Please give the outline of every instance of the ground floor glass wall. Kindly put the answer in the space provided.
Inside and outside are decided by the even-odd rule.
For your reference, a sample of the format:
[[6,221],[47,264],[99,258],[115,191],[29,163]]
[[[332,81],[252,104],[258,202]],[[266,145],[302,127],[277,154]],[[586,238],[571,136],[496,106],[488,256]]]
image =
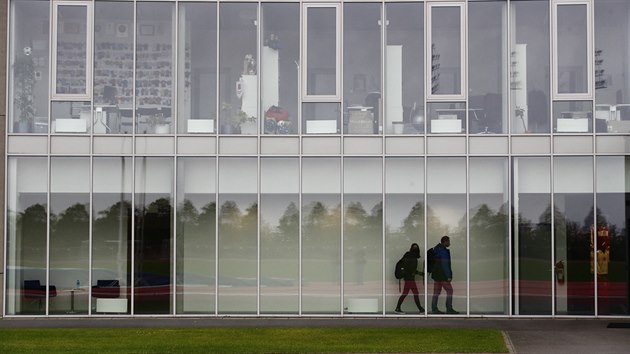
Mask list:
[[[394,264],[416,242],[421,250],[416,281],[421,302],[430,315],[435,283],[426,271],[426,250],[437,245],[444,234],[450,237],[453,296],[453,308],[463,315],[567,315],[571,316],[628,315],[628,290],[627,177],[630,166],[625,156],[426,157],[142,157],[9,156],[8,164],[5,315],[274,315],[392,315],[400,294],[399,282],[394,276]],[[402,304],[403,311],[418,314],[411,295]],[[445,310],[446,293],[437,297],[437,309]]]

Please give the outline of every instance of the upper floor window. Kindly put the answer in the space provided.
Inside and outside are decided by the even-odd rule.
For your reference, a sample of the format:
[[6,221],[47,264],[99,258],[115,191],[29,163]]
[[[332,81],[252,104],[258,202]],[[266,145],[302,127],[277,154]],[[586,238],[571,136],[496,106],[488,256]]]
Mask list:
[[340,17],[339,4],[309,4],[304,6],[304,26],[306,33],[304,47],[303,94],[303,98],[326,99],[340,100],[340,33],[339,29]]
[[92,51],[92,6],[91,2],[61,1],[53,3],[53,43],[52,98],[75,99],[79,100],[91,98],[91,72],[90,67]]

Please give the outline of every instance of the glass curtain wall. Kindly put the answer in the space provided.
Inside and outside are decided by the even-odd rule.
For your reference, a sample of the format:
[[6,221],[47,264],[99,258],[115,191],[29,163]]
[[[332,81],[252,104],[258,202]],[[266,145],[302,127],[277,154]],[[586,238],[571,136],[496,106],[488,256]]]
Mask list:
[[258,180],[257,176],[258,164],[257,158],[223,158],[219,159],[218,234],[218,313],[257,314],[258,256]]
[[[457,158],[427,158],[427,248],[434,247],[440,243],[443,236],[448,236],[450,240],[450,265],[452,273],[452,281],[450,281],[453,291],[452,301],[453,309],[462,313],[466,313],[467,303],[467,248],[466,220],[467,216],[466,203],[466,158]],[[438,309],[444,312],[448,310],[444,305],[447,298],[446,289],[441,289],[441,295],[436,296],[440,290],[440,283],[444,283],[443,279],[438,279],[439,283],[432,278],[428,282],[428,293],[430,298],[426,301],[431,301],[431,312],[436,313]],[[448,261],[442,260],[444,267],[448,269]],[[444,275],[448,278],[448,270],[444,269]],[[431,276],[435,275],[434,271]]]
[[591,234],[590,245],[590,274],[596,274],[597,288],[597,314],[602,315],[630,315],[630,290],[629,286],[630,282],[629,259],[630,251],[628,239],[628,226],[627,221],[630,217],[630,210],[628,203],[630,196],[629,176],[630,170],[630,158],[623,156],[597,156],[596,161],[596,181],[597,229]]
[[302,314],[341,314],[341,162],[340,158],[325,158],[303,158],[302,163],[302,203],[301,207],[302,217]]
[[258,3],[222,3],[219,7],[219,86],[220,132],[224,134],[257,134],[258,110],[258,62],[257,51]]
[[[131,289],[131,251],[132,229],[132,180],[133,166],[131,157],[98,157],[93,159],[92,230],[92,245],[91,308],[93,314],[106,313],[129,314],[131,309],[130,303]],[[106,305],[114,303],[121,305],[114,309]],[[108,299],[122,299],[122,301],[112,301]]]
[[595,125],[597,133],[630,133],[630,81],[626,78],[630,77],[630,61],[627,54],[630,50],[630,3],[618,0],[594,0],[595,36],[594,54],[595,92],[596,105],[595,110]]
[[176,310],[178,314],[214,314],[215,310],[216,284],[215,277],[216,263],[216,159],[204,157],[182,157],[177,160],[177,188],[176,269],[177,279]]
[[[418,243],[421,255],[418,266],[418,271],[424,271],[426,258],[425,235],[425,210],[424,193],[425,189],[424,172],[424,159],[417,157],[391,157],[385,159],[385,201],[384,205],[385,227],[385,313],[392,313],[396,306],[400,295],[399,282],[394,276],[396,262],[409,250],[412,243]],[[419,290],[421,303],[425,301],[424,277],[417,277],[417,286]],[[401,308],[404,312],[407,308],[416,309],[412,299],[404,301]]]
[[298,98],[299,94],[300,30],[300,5],[285,3],[263,3],[261,13],[263,27],[260,50],[261,94],[261,113],[264,118],[263,127],[264,134],[298,134],[299,113]]
[[51,157],[50,196],[50,206],[49,277],[50,283],[55,285],[57,289],[56,297],[49,293],[49,301],[55,305],[49,308],[49,314],[88,314],[89,268],[90,186],[90,159],[86,157]]
[[133,129],[132,123],[133,85],[133,71],[134,67],[133,54],[134,3],[128,2],[119,2],[98,1],[94,3],[94,59],[93,88],[94,107],[93,134],[130,134]]
[[271,314],[275,313],[292,314],[297,314],[299,310],[299,274],[300,234],[299,191],[300,171],[298,158],[262,158],[261,163],[261,172],[260,181],[261,190],[260,200],[261,204],[260,215],[260,313]]
[[589,262],[590,258],[590,241],[595,232],[594,225],[595,217],[593,187],[593,157],[555,157],[554,162],[554,238],[555,242],[554,259],[555,315],[594,315],[595,298],[594,283],[594,277],[590,270]]
[[419,134],[424,133],[424,3],[385,3],[386,18],[385,77],[384,94],[381,101],[384,107],[382,111],[386,120],[386,134]]
[[363,134],[368,135],[382,133],[381,106],[381,7],[381,3],[346,3],[343,8],[344,20],[343,52],[344,84],[343,92],[344,108],[344,134]]
[[50,5],[49,1],[32,0],[11,1],[9,18],[11,25],[10,56],[8,58],[10,67],[8,71],[9,85],[9,93],[7,103],[9,107],[9,123],[8,128],[11,133],[48,133],[49,57],[49,25],[50,17],[49,13]]
[[217,98],[217,7],[217,3],[181,3],[179,5],[178,14],[179,18],[177,40],[177,105],[178,133],[214,133],[217,120],[216,114],[217,108],[216,102]]
[[469,126],[469,133],[473,134],[484,133],[507,133],[507,78],[507,1],[470,0],[468,4],[468,68],[469,108],[468,114]]
[[510,5],[510,17],[511,29],[509,66],[510,64],[511,120],[512,133],[520,134],[525,133],[550,133],[550,47],[549,0],[511,0]]
[[47,307],[47,286],[51,299],[56,293],[56,285],[48,283],[47,270],[47,225],[48,203],[47,199],[48,179],[48,163],[46,157],[9,157],[7,163],[7,212],[5,253],[6,259],[6,275],[5,311],[6,315],[45,315]]
[[172,274],[173,208],[173,159],[164,157],[135,157],[135,216],[134,263],[133,314],[172,314]]
[[382,313],[381,301],[383,290],[383,175],[383,162],[381,158],[344,158],[344,194],[343,253],[344,305],[349,313]]
[[174,36],[175,8],[173,3],[161,2],[137,2],[136,7],[136,79],[135,83],[136,125],[136,134],[168,134],[172,132],[173,126],[173,106],[174,54]]
[[551,262],[552,231],[551,192],[551,176],[550,159],[546,157],[519,157],[513,159],[512,187],[513,191],[513,273],[514,315],[552,315],[552,274],[553,266]]
[[500,157],[470,157],[469,162],[469,231],[470,247],[469,251],[470,287],[469,297],[471,314],[494,314],[505,315],[509,314],[509,241],[508,166],[508,158]]

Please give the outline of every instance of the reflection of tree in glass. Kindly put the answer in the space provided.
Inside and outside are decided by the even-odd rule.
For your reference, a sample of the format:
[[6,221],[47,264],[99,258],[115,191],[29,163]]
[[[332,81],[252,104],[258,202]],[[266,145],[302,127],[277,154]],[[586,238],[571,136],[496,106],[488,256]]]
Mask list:
[[163,251],[169,248],[170,244],[163,242],[170,239],[171,227],[171,210],[172,210],[170,198],[158,198],[147,206],[140,209],[136,208],[136,239],[140,241],[141,247],[136,247],[136,253],[146,257],[151,255],[153,256],[165,254]]
[[495,211],[485,203],[478,206],[471,211],[472,216],[470,220],[470,233],[471,237],[479,237],[479,240],[494,240],[497,242],[471,242],[471,248],[499,254],[503,252],[504,242],[499,242],[507,237],[507,216],[505,212],[506,205],[504,204],[499,210]]
[[51,234],[54,235],[54,247],[72,249],[80,246],[82,241],[88,241],[89,223],[89,213],[87,204],[76,203],[60,213],[58,217],[54,218],[51,212]]
[[41,204],[34,204],[25,209],[24,211],[18,214],[16,225],[16,233],[21,240],[21,244],[20,248],[25,255],[29,255],[24,259],[31,259],[37,262],[45,260],[46,250],[46,235],[47,221],[46,208]]
[[306,242],[305,247],[311,246],[318,248],[328,248],[337,249],[339,244],[340,224],[340,219],[341,209],[340,204],[333,208],[329,209],[321,202],[315,201],[305,206],[304,209],[310,211],[304,216],[303,229],[303,238]]
[[295,203],[291,202],[287,207],[279,221],[278,227],[279,235],[282,241],[288,243],[297,243],[298,239],[297,237],[299,232],[299,211]]
[[251,241],[257,230],[257,202],[252,203],[243,213],[236,202],[228,200],[221,205],[219,215],[219,235],[222,248],[229,249],[237,249],[246,246],[251,246]]

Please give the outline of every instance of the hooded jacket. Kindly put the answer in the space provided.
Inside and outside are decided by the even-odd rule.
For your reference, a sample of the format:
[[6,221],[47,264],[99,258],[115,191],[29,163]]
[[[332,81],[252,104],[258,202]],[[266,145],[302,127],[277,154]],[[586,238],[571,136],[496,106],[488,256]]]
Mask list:
[[451,258],[450,251],[445,246],[439,243],[433,248],[435,256],[435,263],[433,267],[432,275],[432,279],[436,281],[445,281],[450,278],[452,280]]
[[405,260],[405,271],[403,279],[406,281],[414,281],[417,273],[418,259],[420,258],[420,254],[419,250],[415,251],[417,252],[411,251],[406,252],[403,257]]

